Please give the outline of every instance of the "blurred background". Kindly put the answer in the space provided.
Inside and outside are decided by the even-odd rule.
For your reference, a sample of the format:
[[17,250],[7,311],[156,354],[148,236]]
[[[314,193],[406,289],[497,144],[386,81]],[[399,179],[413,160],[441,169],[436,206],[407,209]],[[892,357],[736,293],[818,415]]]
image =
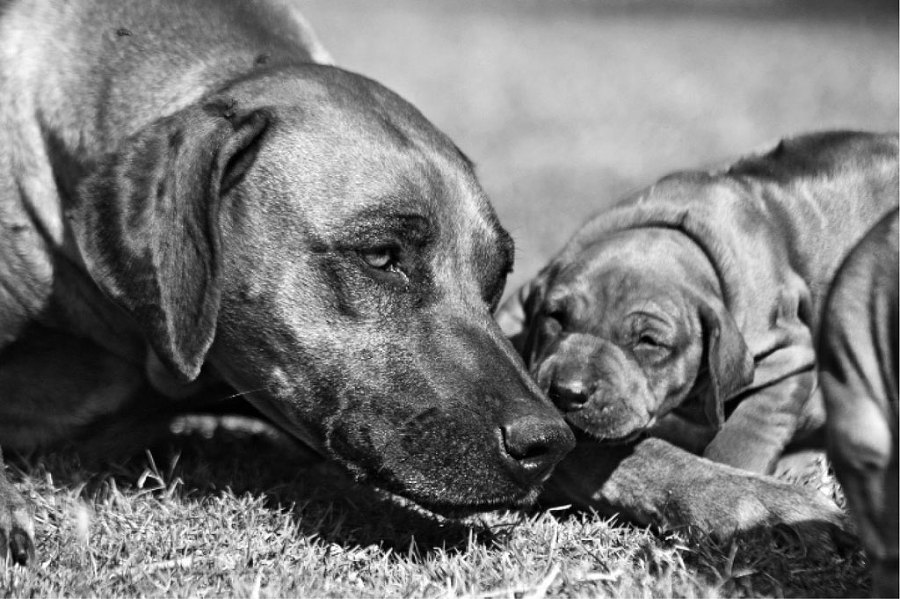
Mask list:
[[378,80],[411,101],[476,162],[480,179],[517,246],[516,266],[506,293],[526,281],[552,256],[583,221],[630,190],[648,184],[668,171],[714,165],[770,144],[785,135],[826,128],[898,130],[898,5],[896,1],[773,0],[297,0],[339,65]]

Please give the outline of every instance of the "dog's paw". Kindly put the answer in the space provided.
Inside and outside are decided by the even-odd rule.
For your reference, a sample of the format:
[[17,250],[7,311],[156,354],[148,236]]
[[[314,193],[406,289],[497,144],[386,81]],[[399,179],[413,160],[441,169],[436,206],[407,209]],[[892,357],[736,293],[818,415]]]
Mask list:
[[22,565],[32,564],[35,560],[34,528],[30,512],[25,501],[0,472],[0,560],[7,561]]
[[739,534],[784,528],[814,551],[829,551],[851,540],[849,521],[838,506],[817,490],[780,481],[773,477],[754,474],[696,456],[659,439],[649,438],[631,447],[604,446],[582,442],[558,467],[549,487],[559,496],[573,503],[606,513],[618,513],[638,523],[669,531],[688,531],[691,535],[708,536],[725,542]]
[[739,534],[756,532],[769,529],[778,529],[793,537],[814,553],[830,552],[853,541],[851,525],[845,513],[835,504],[818,491],[782,482],[769,477],[733,472],[721,472],[715,483],[689,489],[682,486],[680,495],[672,495],[662,511],[664,527],[697,530],[714,538],[725,540]]

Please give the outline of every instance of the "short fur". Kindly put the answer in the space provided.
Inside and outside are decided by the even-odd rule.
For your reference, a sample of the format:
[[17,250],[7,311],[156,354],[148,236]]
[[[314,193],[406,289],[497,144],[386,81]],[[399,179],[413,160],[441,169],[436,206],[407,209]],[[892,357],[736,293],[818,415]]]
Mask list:
[[898,274],[900,230],[898,226],[898,210],[894,210],[877,224],[851,252],[837,273],[825,303],[818,346],[820,378],[826,405],[828,452],[852,513],[856,518],[861,539],[868,555],[873,576],[873,596],[898,597],[898,458],[898,296]]
[[[746,158],[722,171],[680,173],[666,177],[589,221],[548,265],[501,309],[497,319],[523,355],[537,381],[585,438],[585,443],[624,443],[648,435],[662,438],[714,461],[759,474],[771,473],[787,448],[820,442],[824,415],[817,388],[813,340],[825,291],[842,257],[881,216],[898,205],[898,136],[833,131],[786,139],[767,154]],[[567,480],[599,478],[591,469],[607,473],[615,467],[608,463],[576,463],[574,456],[561,466]],[[615,501],[627,504],[641,501],[625,489]],[[598,490],[590,501],[604,501]]]
[[[102,417],[199,393],[209,382],[223,380],[289,431],[357,475],[436,509],[467,510],[526,502],[573,442],[571,432],[535,385],[491,317],[512,261],[512,244],[480,188],[467,158],[413,107],[372,80],[323,64],[328,55],[290,3],[277,0],[5,0],[0,9],[0,446],[23,450],[77,439]],[[0,476],[0,548],[22,562],[30,559],[32,530],[17,492]]]

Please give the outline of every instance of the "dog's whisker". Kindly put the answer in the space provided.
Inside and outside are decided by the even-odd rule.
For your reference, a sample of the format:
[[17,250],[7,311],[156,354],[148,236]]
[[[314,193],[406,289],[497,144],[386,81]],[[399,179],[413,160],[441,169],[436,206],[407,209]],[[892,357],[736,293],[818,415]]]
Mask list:
[[257,388],[239,391],[229,395],[222,397],[217,398],[215,401],[223,401],[236,398],[248,396],[248,395],[262,391],[267,391],[272,390],[272,386],[266,385]]

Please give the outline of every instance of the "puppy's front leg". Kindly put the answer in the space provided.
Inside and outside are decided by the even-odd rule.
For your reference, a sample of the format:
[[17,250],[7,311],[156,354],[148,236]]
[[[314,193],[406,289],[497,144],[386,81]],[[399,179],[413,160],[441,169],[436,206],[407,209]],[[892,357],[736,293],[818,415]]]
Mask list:
[[13,562],[23,565],[33,563],[35,558],[34,539],[34,528],[30,512],[24,499],[6,477],[5,466],[0,452],[0,559],[5,560],[9,557]]
[[816,379],[814,371],[808,370],[788,377],[774,384],[755,391],[743,399],[726,420],[721,429],[706,448],[702,455],[710,460],[752,472],[771,475],[785,449],[797,435],[802,421],[805,428],[819,426],[825,423],[804,422],[804,414],[811,410],[809,405],[815,389]]

